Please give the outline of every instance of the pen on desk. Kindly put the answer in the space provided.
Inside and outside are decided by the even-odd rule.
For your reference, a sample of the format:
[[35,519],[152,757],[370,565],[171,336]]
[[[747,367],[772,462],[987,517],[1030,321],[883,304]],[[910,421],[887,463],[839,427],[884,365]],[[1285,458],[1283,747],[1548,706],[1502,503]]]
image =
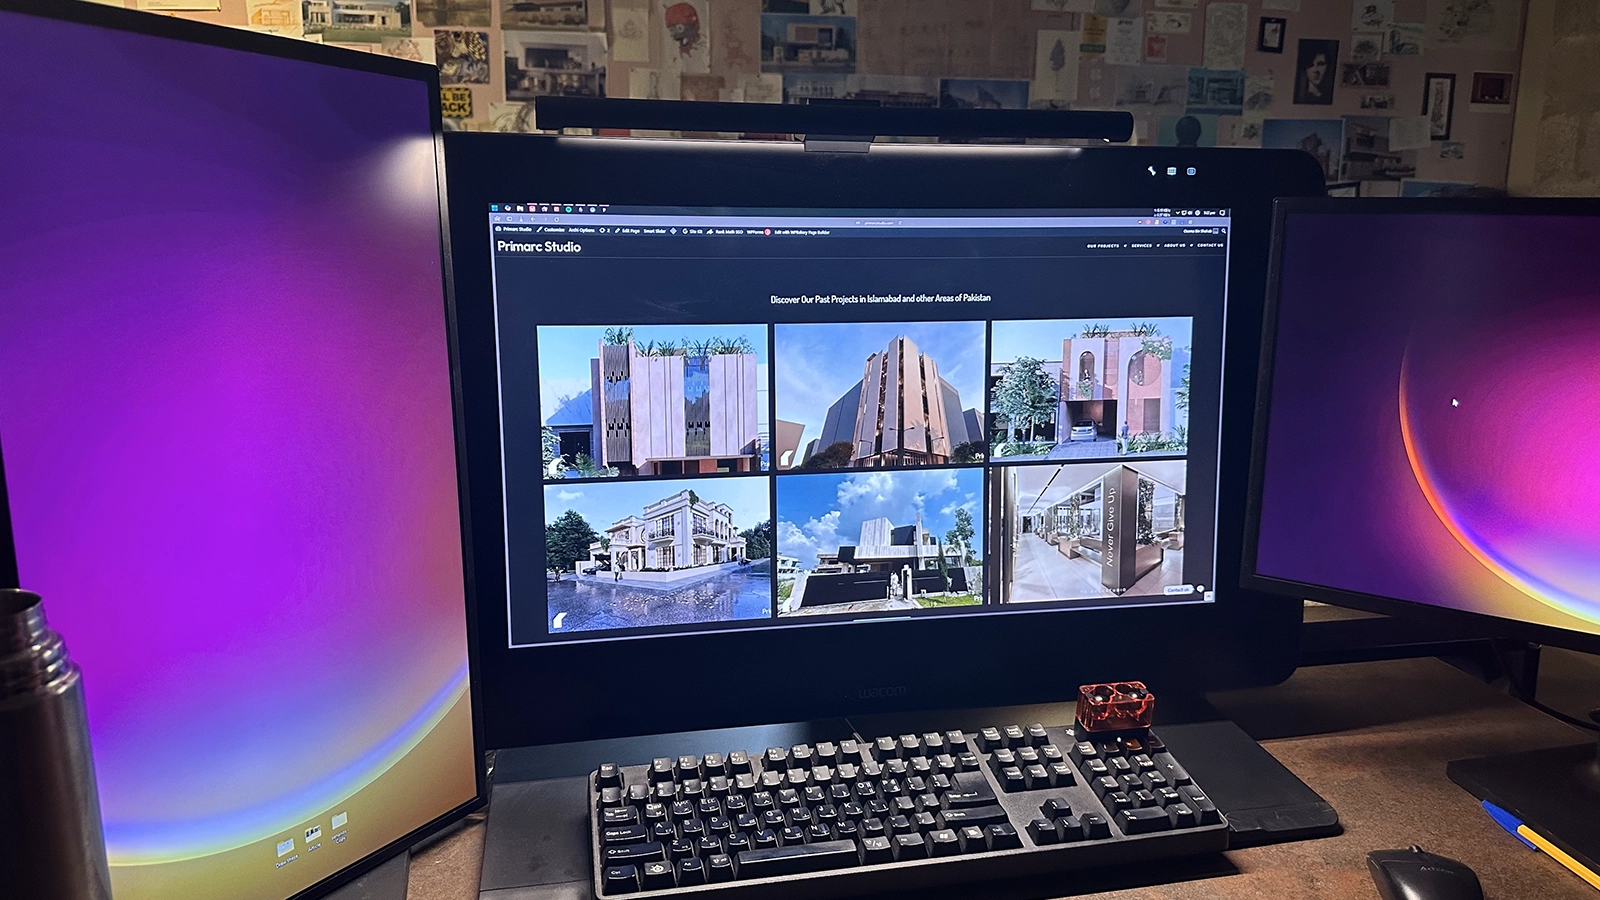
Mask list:
[[1531,849],[1542,851],[1581,878],[1591,886],[1600,891],[1600,876],[1540,835],[1509,812],[1488,801],[1481,801],[1482,806],[1495,822]]

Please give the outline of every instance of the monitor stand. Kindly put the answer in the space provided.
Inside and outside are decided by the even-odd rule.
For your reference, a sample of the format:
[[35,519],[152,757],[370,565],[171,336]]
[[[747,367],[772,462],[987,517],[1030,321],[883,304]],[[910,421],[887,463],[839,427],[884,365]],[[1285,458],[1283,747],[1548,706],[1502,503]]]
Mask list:
[[402,851],[359,878],[328,896],[328,900],[405,900],[408,888],[409,864],[409,852]]
[[[1502,808],[1592,871],[1600,871],[1600,786],[1600,757],[1595,740],[1584,744],[1448,762],[1447,777],[1476,797]],[[1600,725],[1600,709],[1589,714]]]

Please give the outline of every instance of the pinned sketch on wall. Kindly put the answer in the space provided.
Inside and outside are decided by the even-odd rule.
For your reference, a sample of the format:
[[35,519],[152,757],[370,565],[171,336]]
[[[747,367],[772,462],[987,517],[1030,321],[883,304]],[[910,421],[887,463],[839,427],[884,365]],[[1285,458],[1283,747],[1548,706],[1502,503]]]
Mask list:
[[1147,34],[1145,38],[1144,59],[1145,63],[1164,64],[1168,62],[1168,36],[1159,34],[1155,35]]
[[1342,179],[1346,181],[1396,181],[1416,176],[1416,157],[1415,152],[1392,147],[1390,140],[1391,117],[1345,116],[1343,129],[1344,143]]
[[1246,75],[1244,83],[1244,102],[1242,114],[1247,121],[1259,121],[1264,119],[1274,103],[1274,78],[1271,73],[1259,75]]
[[646,63],[650,62],[650,9],[649,0],[613,0],[609,11],[612,41],[610,59],[615,62]]
[[1030,104],[1033,108],[1066,109],[1076,100],[1078,92],[1079,55],[1080,35],[1074,31],[1039,29],[1036,40],[1036,54]]
[[[856,60],[856,19],[852,17],[799,15],[763,13],[761,19],[761,70],[767,72],[854,72]],[[692,0],[703,8],[706,0]]]
[[1465,158],[1465,143],[1457,141],[1441,141],[1439,144],[1439,158],[1449,160],[1460,160]]
[[501,0],[501,28],[587,28],[589,24],[588,0]]
[[1388,37],[1387,52],[1393,56],[1417,56],[1422,54],[1425,25],[1421,23],[1393,23],[1387,33]]
[[1339,40],[1321,39],[1299,39],[1298,44],[1293,103],[1304,105],[1332,105],[1334,96],[1334,68],[1338,59]]
[[1422,114],[1428,117],[1430,122],[1430,137],[1434,140],[1445,140],[1450,138],[1453,119],[1453,98],[1456,76],[1452,73],[1426,73]]
[[1509,114],[1511,111],[1513,74],[1509,73],[1483,72],[1473,72],[1468,112]]
[[1264,16],[1259,19],[1257,47],[1258,52],[1282,53],[1286,39],[1287,19],[1281,18]]
[[1241,70],[1220,71],[1197,68],[1191,68],[1188,73],[1187,112],[1195,114],[1222,115],[1238,115],[1242,114],[1245,97],[1245,73]]
[[809,13],[814,15],[835,16],[849,16],[853,17],[857,15],[857,0],[809,0]]
[[1108,19],[1106,46],[1104,60],[1107,65],[1136,66],[1142,62],[1143,40],[1143,19],[1138,17]]
[[605,97],[606,39],[604,33],[552,31],[505,31],[503,35],[507,101],[512,102],[529,101],[538,96],[572,96]]
[[220,0],[136,0],[135,8],[146,11],[192,11],[215,12],[220,10]]
[[301,0],[245,0],[246,24],[250,29],[283,36],[300,37],[304,34],[303,16],[303,5]]
[[706,0],[677,0],[663,5],[662,14],[661,50],[663,60],[662,67],[665,72],[675,72],[680,75],[709,73],[711,66],[711,45],[708,31],[709,19]]
[[1108,23],[1105,18],[1094,13],[1085,13],[1083,17],[1082,30],[1082,41],[1080,45],[1080,52],[1086,54],[1102,54],[1106,51]]
[[425,27],[432,28],[459,26],[488,28],[491,24],[491,0],[414,0],[414,7],[418,21]]
[[1308,153],[1314,157],[1323,170],[1327,180],[1337,180],[1343,143],[1343,119],[1266,119],[1262,124],[1261,147],[1273,149],[1295,149]]
[[1514,0],[1428,0],[1428,22],[1431,27],[1432,38],[1442,45],[1454,45],[1485,49],[1517,49],[1520,32],[1520,4]]
[[1159,11],[1146,12],[1145,17],[1145,29],[1147,33],[1156,34],[1186,34],[1192,32],[1193,14],[1188,12],[1166,11]]
[[1094,12],[1102,17],[1111,18],[1134,16],[1142,11],[1142,0],[1095,0]]
[[679,99],[689,101],[715,102],[723,100],[726,87],[725,76],[709,74],[682,74],[680,78]]
[[646,67],[634,67],[629,72],[629,85],[628,96],[633,99],[666,100],[677,100],[681,98],[681,73],[666,73],[659,69]]
[[940,80],[940,106],[946,108],[969,109],[1024,109],[1028,107],[1029,82],[1021,80],[977,79],[947,79]]
[[533,133],[536,129],[533,103],[506,102],[502,103],[495,102],[488,105],[488,116],[491,130],[502,133]]
[[[761,30],[759,17],[749,15],[747,7],[722,2],[710,4],[711,19],[708,36],[714,51],[714,67],[730,75],[759,73],[760,67]],[[773,83],[781,83],[781,76],[773,79]]]
[[735,99],[743,102],[756,103],[783,103],[783,76],[775,73],[745,73],[739,75],[735,89]]
[[1390,67],[1388,63],[1345,63],[1342,72],[1342,85],[1356,87],[1387,87],[1390,83]]
[[1114,104],[1116,108],[1129,110],[1135,113],[1176,110],[1184,110],[1188,94],[1188,68],[1180,66],[1148,66],[1119,70],[1116,74]]
[[1357,31],[1374,30],[1386,27],[1394,18],[1394,0],[1353,0],[1352,20],[1351,25],[1352,29]]
[[1397,116],[1389,119],[1389,148],[1394,151],[1417,149],[1429,147],[1431,140],[1429,133],[1430,124],[1427,116]]
[[1211,147],[1217,145],[1218,117],[1214,115],[1196,114],[1187,114],[1180,116],[1165,116],[1160,119],[1156,144],[1162,146],[1187,147]]
[[324,43],[361,43],[380,44],[385,37],[409,36],[411,27],[411,9],[409,0],[306,0],[302,7],[306,34],[318,34]]
[[1031,0],[1030,8],[1039,11],[1064,12],[1091,12],[1094,8],[1094,0]]
[[1203,64],[1205,68],[1223,70],[1244,68],[1247,45],[1248,7],[1246,3],[1222,2],[1212,2],[1206,9],[1203,49]]
[[431,64],[436,63],[435,43],[423,37],[398,37],[396,38],[385,38],[380,45],[380,54],[410,61]]
[[1387,111],[1396,109],[1395,95],[1391,93],[1379,93],[1375,94],[1365,94],[1360,97],[1359,104],[1360,109],[1367,110]]
[[436,63],[439,69],[441,85],[490,84],[489,37],[488,32],[468,30],[435,30],[434,35],[434,47]]
[[1381,58],[1387,39],[1387,32],[1354,32],[1352,36],[1350,58],[1351,62],[1375,62]]

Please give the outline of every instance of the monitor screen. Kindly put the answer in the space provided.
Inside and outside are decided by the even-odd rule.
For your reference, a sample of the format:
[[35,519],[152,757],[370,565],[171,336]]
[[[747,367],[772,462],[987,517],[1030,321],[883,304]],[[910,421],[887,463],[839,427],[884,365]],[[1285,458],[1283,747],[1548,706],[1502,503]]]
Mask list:
[[1392,207],[1383,212],[1291,210],[1281,233],[1281,271],[1261,478],[1256,573],[1272,579],[1453,609],[1590,634],[1600,634],[1600,481],[1593,463],[1600,425],[1595,413],[1600,383],[1600,215],[1421,211]]
[[1224,209],[977,210],[721,209],[629,207],[511,196],[482,210],[490,225],[503,461],[508,630],[512,648],[698,632],[826,626],[880,620],[1205,603],[1212,600],[1220,385],[1230,217]]
[[[22,585],[43,595],[45,611],[83,671],[113,888],[117,900],[283,900],[475,800],[477,784],[434,125],[427,70],[396,63],[330,66],[348,55],[284,41],[298,59],[0,10],[0,83],[28,109],[0,123],[0,155],[8,173],[0,232],[0,432]],[[160,32],[168,21],[80,4],[57,4],[65,15]],[[200,39],[276,48],[279,40],[180,22],[171,31]]]

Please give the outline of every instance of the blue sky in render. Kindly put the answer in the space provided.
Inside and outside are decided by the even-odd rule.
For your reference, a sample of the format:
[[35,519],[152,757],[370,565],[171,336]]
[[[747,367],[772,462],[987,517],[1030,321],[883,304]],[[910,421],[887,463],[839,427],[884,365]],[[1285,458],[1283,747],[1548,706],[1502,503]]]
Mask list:
[[972,516],[975,534],[972,540],[975,554],[982,558],[982,470],[977,468],[954,469],[863,470],[815,475],[786,475],[777,477],[778,510],[777,539],[780,554],[797,558],[802,569],[809,570],[816,566],[818,552],[835,552],[840,544],[857,545],[861,523],[881,516],[897,526],[914,524],[920,510],[924,527],[941,539],[954,526],[956,509],[965,509]]
[[767,479],[763,477],[719,477],[713,478],[653,480],[615,479],[601,482],[549,484],[544,489],[546,523],[553,522],[569,509],[576,509],[597,532],[603,533],[607,527],[630,515],[643,516],[644,507],[686,489],[692,489],[703,500],[726,504],[732,509],[735,528],[742,531],[769,519],[770,500]]

